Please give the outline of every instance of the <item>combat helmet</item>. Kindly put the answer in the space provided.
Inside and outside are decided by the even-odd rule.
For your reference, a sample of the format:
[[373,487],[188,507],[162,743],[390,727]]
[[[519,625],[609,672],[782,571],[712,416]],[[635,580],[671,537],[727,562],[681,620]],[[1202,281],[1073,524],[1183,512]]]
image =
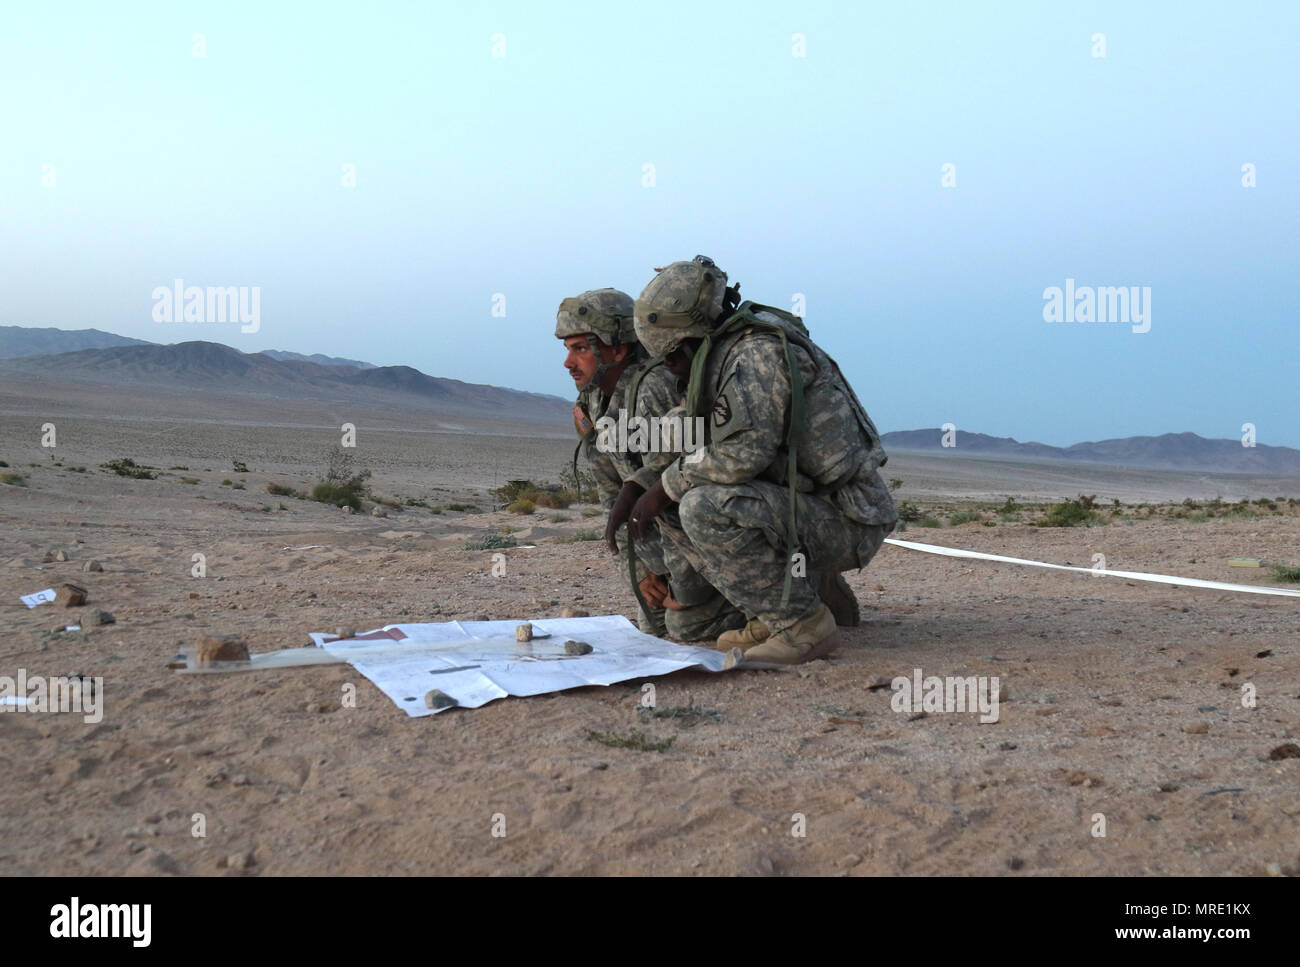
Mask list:
[[633,301],[628,294],[613,288],[604,288],[584,292],[577,296],[563,299],[557,313],[555,337],[561,339],[594,333],[604,344],[611,346],[636,343],[637,337],[633,321]]
[[667,355],[685,339],[707,336],[724,313],[727,297],[727,275],[709,257],[698,255],[693,260],[675,262],[663,268],[656,269],[657,274],[645,288],[636,301],[634,310],[635,328],[638,339],[651,355],[659,357]]

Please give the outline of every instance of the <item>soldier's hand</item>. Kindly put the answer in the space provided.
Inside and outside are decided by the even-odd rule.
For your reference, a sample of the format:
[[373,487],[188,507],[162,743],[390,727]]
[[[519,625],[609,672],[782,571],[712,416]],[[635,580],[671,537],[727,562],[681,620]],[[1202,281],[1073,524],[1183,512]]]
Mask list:
[[639,582],[639,588],[647,606],[652,610],[658,610],[663,608],[665,599],[670,597],[670,589],[663,576],[655,574],[649,574]]
[[607,546],[612,553],[617,554],[618,550],[616,538],[616,533],[619,527],[626,523],[636,502],[645,492],[643,487],[632,481],[627,481],[622,486],[609,515],[605,532],[605,538]]
[[636,541],[644,540],[649,533],[650,524],[670,506],[673,502],[664,489],[661,479],[637,500],[632,510],[628,525],[630,536]]

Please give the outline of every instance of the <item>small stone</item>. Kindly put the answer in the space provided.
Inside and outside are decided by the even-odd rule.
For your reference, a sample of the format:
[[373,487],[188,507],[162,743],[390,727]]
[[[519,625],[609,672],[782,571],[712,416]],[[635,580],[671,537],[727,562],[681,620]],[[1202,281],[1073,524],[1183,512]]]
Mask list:
[[250,781],[247,775],[242,773],[234,776],[231,780],[232,785],[237,786],[245,786],[250,784]]
[[190,592],[188,596],[190,600],[197,599],[201,596],[196,592]]
[[1167,781],[1159,784],[1158,788],[1161,793],[1170,793],[1178,790],[1182,787],[1176,782]]
[[532,640],[533,634],[533,628],[531,623],[524,623],[517,626],[515,630],[516,640],[520,642],[527,642]]
[[567,640],[563,643],[566,655],[575,656],[579,656],[592,653],[594,649],[590,644],[584,641]]
[[182,653],[178,653],[174,658],[169,661],[166,667],[170,669],[183,669],[188,667],[189,661],[186,655]]
[[102,572],[103,570],[102,564],[97,560],[92,559],[83,563],[83,571],[90,572]]
[[1181,727],[1184,732],[1190,734],[1204,734],[1208,733],[1210,727],[1208,722],[1200,721],[1186,723]]
[[758,865],[761,871],[768,874],[774,873],[775,867],[771,858],[765,855],[760,855],[758,861]]
[[928,713],[923,710],[915,712],[908,717],[907,721],[916,721],[928,717]]
[[86,602],[87,592],[85,588],[69,583],[64,583],[58,588],[54,604],[66,607],[73,607],[82,605]]
[[319,704],[313,702],[306,704],[305,709],[306,713],[319,713],[323,710]]
[[388,512],[380,506],[375,506],[371,512],[371,516],[377,518],[388,518]]
[[342,505],[341,509],[343,513],[348,514],[355,514],[355,509],[349,505]]
[[1011,857],[1008,861],[1008,868],[1014,871],[1018,871],[1024,867],[1024,860],[1019,857]]
[[1265,864],[1265,871],[1268,876],[1273,877],[1280,877],[1284,875],[1279,863],[1275,862],[1269,862]]
[[892,679],[883,675],[874,675],[868,682],[866,686],[868,690],[878,690],[891,688],[892,684]]
[[357,633],[356,628],[348,626],[337,627],[335,633],[340,639],[347,639],[354,638]]
[[582,618],[589,617],[590,613],[586,610],[570,607],[566,607],[561,614],[561,618]]
[[60,562],[65,562],[69,559],[67,554],[64,550],[59,550],[55,556],[55,561]]
[[92,609],[83,620],[83,625],[97,626],[115,624],[116,620],[112,613],[98,609]]
[[424,699],[426,707],[430,709],[438,710],[457,706],[459,704],[456,699],[437,689],[433,689],[426,693]]
[[231,661],[249,661],[249,653],[245,642],[236,635],[224,635],[214,636],[206,635],[201,637],[195,651],[195,662],[198,667],[210,667],[214,662]]
[[236,870],[243,870],[254,864],[251,853],[240,852],[240,853],[231,854],[226,861],[226,868]]
[[1003,741],[999,746],[999,750],[1004,751],[1012,751],[1017,749],[1018,745],[1015,743],[1007,741]]
[[138,841],[134,841],[130,843],[128,848],[130,853],[138,853],[143,851],[146,847],[144,843]]
[[55,563],[55,556],[53,552],[47,551],[42,559],[42,563]]
[[1291,758],[1300,758],[1300,745],[1293,743],[1286,743],[1276,747],[1270,751],[1268,758],[1273,761],[1278,761]]

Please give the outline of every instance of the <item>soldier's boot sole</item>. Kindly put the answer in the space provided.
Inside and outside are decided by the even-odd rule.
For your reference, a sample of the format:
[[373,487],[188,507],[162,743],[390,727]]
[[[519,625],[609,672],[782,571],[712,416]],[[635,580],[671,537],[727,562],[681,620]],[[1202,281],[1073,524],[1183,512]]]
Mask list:
[[831,611],[838,626],[845,627],[857,627],[861,621],[860,607],[852,589],[841,573],[834,571],[820,571],[819,576],[819,596]]

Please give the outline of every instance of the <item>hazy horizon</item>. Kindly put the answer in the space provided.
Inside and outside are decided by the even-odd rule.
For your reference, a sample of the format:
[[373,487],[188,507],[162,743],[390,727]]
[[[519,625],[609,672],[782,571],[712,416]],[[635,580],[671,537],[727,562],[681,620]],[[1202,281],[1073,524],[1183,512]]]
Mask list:
[[[165,4],[13,10],[0,44],[1,120],[9,137],[0,158],[0,324],[108,331],[161,344],[203,339],[251,352],[273,349],[411,366],[432,375],[571,398],[552,324],[561,298],[609,284],[636,296],[658,265],[702,253],[713,257],[750,300],[803,309],[814,337],[839,361],[882,431],[943,425],[1048,445],[1175,432],[1232,440],[1251,422],[1260,444],[1300,447],[1293,393],[1300,115],[1293,52],[1300,37],[1300,8],[1273,2],[1227,11],[1209,3],[1095,4],[1075,9],[1020,3],[983,11],[936,3],[882,11],[833,3],[766,3],[614,9],[591,3],[551,9],[509,2],[484,9],[223,5],[181,10]],[[154,322],[154,290],[180,279],[187,285],[257,287],[261,306],[256,332],[223,322]],[[1046,289],[1135,287],[1145,322],[1045,322]]]

